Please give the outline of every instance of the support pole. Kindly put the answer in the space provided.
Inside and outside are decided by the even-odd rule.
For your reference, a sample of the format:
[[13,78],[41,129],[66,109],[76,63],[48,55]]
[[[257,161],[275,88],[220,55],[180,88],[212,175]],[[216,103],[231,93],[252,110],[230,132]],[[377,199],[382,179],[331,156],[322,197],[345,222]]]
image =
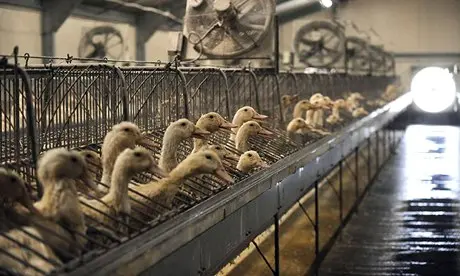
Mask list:
[[[83,0],[68,0],[64,1],[60,0],[42,0],[41,30],[41,34],[42,56],[55,56],[55,34],[72,12]],[[42,63],[48,63],[49,61],[45,58]]]
[[280,269],[279,250],[279,221],[278,214],[275,214],[274,219],[275,229],[274,233],[275,245],[275,265],[274,274],[275,276],[279,276],[280,274]]

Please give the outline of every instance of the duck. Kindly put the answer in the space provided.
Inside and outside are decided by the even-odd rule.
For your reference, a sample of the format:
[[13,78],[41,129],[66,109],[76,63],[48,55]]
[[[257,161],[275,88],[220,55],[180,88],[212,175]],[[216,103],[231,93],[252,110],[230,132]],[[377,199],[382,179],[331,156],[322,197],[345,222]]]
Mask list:
[[[61,259],[75,258],[80,254],[86,242],[84,236],[86,229],[84,218],[79,205],[75,183],[81,180],[90,187],[94,187],[86,164],[82,156],[77,151],[70,151],[64,148],[59,148],[46,151],[37,163],[37,177],[44,188],[43,198],[32,206],[37,210],[30,213],[28,219],[28,225],[9,231],[0,237],[0,250],[9,253],[0,259],[0,265],[22,274],[31,275],[42,275],[51,271],[62,264]],[[9,174],[8,181],[15,184],[24,183],[17,175]],[[10,237],[19,243],[12,242],[4,236]],[[33,266],[26,266],[22,263],[30,264]],[[39,255],[46,257],[46,261]]]
[[[95,152],[91,150],[82,150],[78,152],[84,159],[88,167],[89,172],[93,180],[97,180],[98,173],[102,165],[101,157]],[[79,180],[76,184],[77,191],[82,194],[89,197],[100,197],[104,194],[102,189],[99,188],[99,186],[92,187],[90,188],[80,181]]]
[[[238,126],[225,120],[221,115],[215,112],[210,112],[201,116],[195,125],[200,129],[212,133],[216,132],[221,129],[229,130],[233,128],[237,128]],[[194,138],[194,147],[191,153],[194,153],[198,151],[207,144],[206,140]]]
[[221,144],[208,144],[201,149],[203,150],[211,150],[215,152],[223,162],[223,160],[228,160],[239,161],[239,157],[228,150]]
[[331,134],[330,132],[317,129],[308,124],[304,119],[300,118],[296,118],[292,120],[291,120],[286,129],[288,133],[292,138],[294,133],[295,134],[301,134],[303,135],[311,133],[315,133],[323,136]]
[[[61,239],[48,235],[47,240],[53,244],[58,244],[54,247],[67,248],[67,251],[75,251],[78,255],[86,242],[86,238],[83,236],[86,232],[86,226],[83,213],[80,206],[76,186],[76,182],[81,181],[86,185],[91,188],[96,186],[92,178],[87,165],[83,157],[76,151],[63,148],[57,148],[46,151],[38,161],[37,168],[37,177],[44,188],[44,193],[40,201],[36,202],[34,206],[44,218],[61,226],[68,230],[73,236],[73,243],[66,243]],[[51,242],[50,239],[55,239]]]
[[307,123],[308,124],[314,126],[315,124],[315,112],[321,110],[323,102],[323,97],[321,93],[315,93],[310,97],[309,101],[311,105],[311,107],[307,110],[305,119]]
[[[82,205],[83,212],[94,220],[101,223],[105,226],[109,226],[112,229],[116,229],[123,234],[127,234],[127,228],[120,226],[118,222],[112,219],[111,217],[119,218],[127,224],[129,222],[125,216],[131,214],[131,207],[128,192],[128,187],[131,180],[136,174],[145,171],[149,171],[159,173],[163,173],[160,169],[147,149],[138,146],[133,149],[127,148],[117,157],[112,174],[112,182],[110,186],[109,193],[104,196],[99,200],[81,198],[82,202],[87,203]],[[110,217],[104,214],[110,215]]]
[[313,111],[313,116],[312,120],[309,118],[312,121],[308,121],[306,122],[310,124],[314,127],[321,127],[321,129],[324,125],[324,112],[325,110],[329,110],[332,106],[332,102],[330,98],[326,96],[322,96],[324,97],[318,97],[310,102],[317,108]]
[[170,172],[178,165],[177,150],[181,142],[193,137],[194,138],[202,139],[206,140],[210,133],[209,131],[203,130],[198,127],[190,121],[188,119],[182,118],[170,124],[166,130],[163,137],[162,145],[159,162],[159,167],[166,173]]
[[251,150],[252,151],[247,151],[243,153],[240,157],[237,165],[237,169],[243,172],[248,173],[257,168],[266,168],[270,166],[260,158],[259,154],[255,151]]
[[[137,193],[129,194],[138,201],[147,204],[151,204],[151,200],[162,204],[168,207],[172,207],[173,200],[185,180],[191,177],[203,174],[212,174],[229,183],[234,183],[233,178],[228,174],[224,168],[221,160],[217,154],[211,150],[202,150],[189,155],[170,172],[168,177],[155,181],[150,182],[141,186],[132,187]],[[138,196],[139,193],[145,196]],[[139,209],[144,207],[139,205]]]
[[38,214],[38,211],[35,207],[27,190],[25,183],[21,177],[15,172],[11,170],[4,168],[0,168],[0,208],[14,208],[16,203],[18,203],[28,210],[30,213]]
[[107,186],[109,186],[111,182],[111,178],[115,162],[119,154],[125,150],[123,149],[129,148],[133,149],[135,146],[145,140],[139,128],[136,124],[126,121],[121,122],[121,123],[114,125],[110,131],[106,135],[103,142],[101,150],[102,172],[102,176],[100,182],[104,185],[100,185],[100,189],[106,192],[108,191]]
[[297,102],[293,110],[293,118],[299,118],[303,117],[305,113],[309,111],[313,106],[310,102],[309,100],[300,100],[302,101]]
[[235,114],[232,121],[232,124],[236,125],[238,127],[232,128],[232,132],[230,136],[230,141],[235,141],[239,128],[246,122],[253,120],[264,120],[268,118],[268,116],[267,115],[259,114],[253,107],[249,106],[245,106],[241,108],[235,113]]
[[298,99],[298,95],[296,94],[294,95],[283,95],[281,98],[281,107],[283,111],[283,119],[285,120],[289,119],[287,118],[288,116],[290,107],[294,105]]
[[362,107],[359,107],[355,109],[352,111],[352,115],[355,119],[356,118],[370,114]]
[[338,99],[332,103],[332,113],[326,118],[326,122],[332,125],[336,125],[343,121],[343,120],[340,116],[340,109],[346,108],[346,104],[344,99]]
[[358,92],[353,92],[348,96],[346,100],[347,109],[351,114],[353,111],[353,110],[359,107],[360,103],[360,102],[358,101],[366,99]]
[[237,150],[244,152],[250,150],[249,139],[250,136],[260,135],[263,136],[270,137],[274,134],[273,133],[263,128],[255,121],[248,121],[243,124],[239,129],[235,139],[235,145]]

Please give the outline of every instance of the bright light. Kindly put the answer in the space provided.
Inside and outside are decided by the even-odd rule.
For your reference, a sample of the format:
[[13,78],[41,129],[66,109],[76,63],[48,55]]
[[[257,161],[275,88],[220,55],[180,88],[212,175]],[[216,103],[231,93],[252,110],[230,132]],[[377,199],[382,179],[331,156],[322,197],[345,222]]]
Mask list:
[[332,0],[319,0],[320,4],[324,7],[326,8],[330,8],[331,7],[333,3]]
[[447,69],[436,67],[428,67],[419,71],[412,80],[411,85],[411,94],[412,94],[414,103],[421,109],[426,112],[435,113],[441,112],[450,106],[454,101],[456,97],[456,91],[455,82],[451,73],[449,73]]

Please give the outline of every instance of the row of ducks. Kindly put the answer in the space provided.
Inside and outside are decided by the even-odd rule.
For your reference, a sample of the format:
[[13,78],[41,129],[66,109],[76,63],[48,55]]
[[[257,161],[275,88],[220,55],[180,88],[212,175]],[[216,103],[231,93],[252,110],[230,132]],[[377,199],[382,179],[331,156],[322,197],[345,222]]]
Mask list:
[[[86,234],[89,227],[94,227],[103,233],[117,228],[117,232],[108,235],[127,234],[126,225],[133,223],[130,218],[143,221],[147,218],[141,214],[149,214],[149,206],[153,200],[171,208],[174,198],[184,181],[191,177],[210,174],[228,183],[233,183],[233,179],[226,170],[223,164],[224,160],[238,161],[235,168],[247,173],[257,168],[269,167],[251,147],[249,137],[257,135],[269,137],[274,134],[260,125],[268,116],[260,114],[252,107],[246,106],[238,110],[230,123],[217,113],[213,112],[202,115],[195,124],[186,119],[180,119],[170,124],[164,134],[158,164],[150,151],[146,149],[152,146],[152,141],[132,122],[123,122],[112,127],[104,139],[101,150],[101,156],[90,150],[77,151],[60,148],[47,151],[41,157],[37,165],[37,178],[45,190],[43,196],[38,202],[33,203],[22,178],[13,171],[0,168],[0,195],[3,227],[0,239],[0,250],[3,256],[0,260],[0,265],[28,275],[47,273],[67,260],[80,255],[88,242]],[[324,110],[333,110],[325,122],[332,124],[342,121],[340,109],[348,110],[355,117],[368,113],[360,105],[359,101],[364,99],[360,93],[352,93],[347,98],[334,101],[318,93],[307,100],[298,101],[294,106],[293,119],[287,126],[287,132],[309,131],[324,135],[329,133],[321,129],[323,125]],[[209,143],[209,136],[220,130],[230,131],[229,139],[231,145],[241,153],[239,157],[232,153],[223,145]],[[183,160],[179,162],[178,153],[179,144],[188,139],[193,139],[193,151]],[[140,172],[149,172],[158,178],[144,184],[134,185],[131,180]],[[283,107],[288,107],[296,101],[296,96],[282,96]],[[102,166],[102,176],[98,185],[95,181]],[[134,208],[139,212],[131,212]]]
[[[47,151],[41,156],[37,165],[37,178],[45,190],[42,198],[33,204],[24,182],[14,171],[0,169],[0,196],[4,225],[0,242],[0,250],[4,256],[0,260],[0,265],[28,275],[34,275],[49,272],[55,267],[61,265],[63,261],[79,256],[87,243],[87,227],[92,227],[112,237],[119,233],[128,234],[125,225],[132,223],[128,219],[145,220],[142,214],[148,214],[150,210],[148,206],[154,201],[170,208],[183,182],[190,177],[206,174],[211,174],[228,183],[233,183],[233,179],[225,169],[222,160],[227,159],[238,161],[236,168],[244,172],[250,172],[256,168],[268,167],[256,151],[252,150],[248,140],[250,136],[257,135],[271,136],[273,133],[263,128],[256,120],[263,120],[268,117],[257,113],[252,107],[246,106],[237,111],[231,124],[216,112],[206,113],[194,124],[186,119],[180,119],[170,124],[164,134],[158,163],[146,148],[153,142],[132,122],[123,122],[116,125],[108,132],[103,142],[100,157],[96,152],[88,150],[77,151],[60,148]],[[233,141],[235,148],[242,153],[239,157],[231,153],[222,145],[211,144],[206,141],[210,135],[222,128],[231,132],[229,139]],[[193,150],[182,162],[178,160],[177,151],[181,142],[193,138],[194,144]],[[139,185],[132,185],[133,176],[142,172],[150,172],[159,178],[154,181]],[[102,175],[99,186],[95,180],[102,165]],[[134,208],[139,212],[130,212]],[[113,233],[112,229],[117,229],[117,233]]]
[[[287,133],[293,133],[300,134],[315,133],[321,135],[327,135],[331,133],[324,129],[325,121],[331,126],[335,126],[341,124],[344,120],[341,116],[340,111],[343,110],[351,114],[354,119],[368,114],[364,107],[362,107],[360,101],[366,99],[358,92],[354,92],[344,99],[338,99],[333,102],[330,98],[319,93],[314,94],[308,99],[298,100],[298,95],[284,95],[282,98],[282,106],[285,116],[287,116],[286,112],[290,106],[293,106],[292,119],[287,126]],[[325,115],[325,111],[330,111],[330,115],[324,120]]]

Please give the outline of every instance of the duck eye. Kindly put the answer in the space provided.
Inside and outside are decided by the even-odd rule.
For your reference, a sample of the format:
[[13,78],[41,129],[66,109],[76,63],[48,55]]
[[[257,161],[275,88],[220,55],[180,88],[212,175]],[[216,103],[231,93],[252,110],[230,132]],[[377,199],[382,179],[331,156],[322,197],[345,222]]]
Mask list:
[[221,150],[221,148],[220,147],[216,147],[216,150]]
[[248,157],[252,157],[252,154],[248,153],[250,154],[247,154]]
[[139,157],[141,157],[141,153],[140,152],[136,152],[135,151],[134,156]]
[[211,159],[213,158],[209,155],[205,155],[206,159],[212,160]]
[[73,156],[73,157],[70,158],[71,162],[76,163],[77,162],[77,158]]
[[92,155],[90,154],[86,154],[86,157],[90,159],[92,159]]
[[186,126],[186,124],[187,123],[183,122],[182,121],[181,126]]
[[255,124],[250,124],[251,127],[255,126],[253,125]]
[[247,109],[242,110],[245,112],[246,112],[249,110]]
[[125,132],[129,132],[131,130],[129,128],[125,128],[123,129]]
[[16,183],[17,179],[15,177],[11,177],[10,181],[13,183]]
[[215,117],[212,115],[210,115],[209,118],[212,119]]

